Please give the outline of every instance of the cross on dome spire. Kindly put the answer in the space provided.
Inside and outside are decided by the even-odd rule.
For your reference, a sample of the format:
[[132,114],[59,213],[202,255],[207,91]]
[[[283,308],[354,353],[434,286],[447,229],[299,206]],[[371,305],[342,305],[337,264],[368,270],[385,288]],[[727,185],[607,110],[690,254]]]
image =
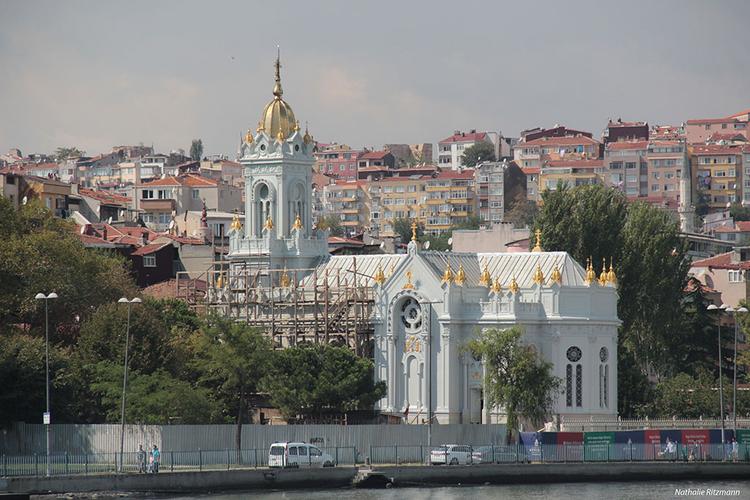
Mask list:
[[275,97],[280,99],[283,94],[282,86],[281,85],[280,70],[281,66],[280,61],[280,46],[277,45],[277,58],[275,64],[275,86],[274,84],[273,94]]

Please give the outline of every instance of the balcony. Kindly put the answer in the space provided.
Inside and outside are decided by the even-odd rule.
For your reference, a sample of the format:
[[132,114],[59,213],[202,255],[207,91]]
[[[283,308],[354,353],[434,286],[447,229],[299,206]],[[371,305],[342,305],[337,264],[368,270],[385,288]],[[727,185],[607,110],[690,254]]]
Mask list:
[[140,199],[140,208],[147,212],[170,212],[175,210],[176,203],[174,199]]

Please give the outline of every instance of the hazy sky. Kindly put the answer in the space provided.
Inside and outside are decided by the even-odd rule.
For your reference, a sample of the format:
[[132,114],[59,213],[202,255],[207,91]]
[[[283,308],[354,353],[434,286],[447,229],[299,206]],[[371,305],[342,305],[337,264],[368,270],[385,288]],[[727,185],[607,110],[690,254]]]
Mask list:
[[206,153],[236,153],[240,132],[256,125],[264,105],[271,99],[276,44],[281,44],[283,95],[303,125],[306,120],[317,140],[379,147],[386,143],[436,142],[456,129],[498,130],[515,137],[521,129],[558,123],[600,134],[609,117],[675,124],[690,118],[722,116],[750,107],[750,66],[748,28],[750,1],[628,1],[555,2],[383,1],[298,2],[270,1],[65,1],[1,0],[0,15],[0,151],[19,146],[23,152],[48,152],[61,145],[80,147],[90,153],[107,151],[115,144],[153,143],[159,151],[189,147],[192,138],[203,138]]

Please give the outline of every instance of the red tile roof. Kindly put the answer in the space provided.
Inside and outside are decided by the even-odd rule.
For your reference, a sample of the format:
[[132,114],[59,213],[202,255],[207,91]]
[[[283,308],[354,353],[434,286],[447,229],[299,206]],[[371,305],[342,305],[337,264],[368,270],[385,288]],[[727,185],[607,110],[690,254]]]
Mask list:
[[474,177],[475,169],[465,169],[461,171],[455,170],[446,170],[442,171],[437,174],[436,178],[441,179],[471,179]]
[[633,122],[613,121],[609,121],[608,123],[608,127],[611,128],[626,127],[645,126],[646,122],[639,121]]
[[461,133],[455,134],[438,142],[441,143],[447,143],[470,142],[475,142],[485,140],[488,135],[484,132],[474,132],[472,133]]
[[388,171],[390,168],[387,166],[370,166],[368,167],[363,167],[358,169],[358,172],[369,172],[384,171]]
[[560,167],[583,168],[601,168],[603,165],[603,160],[595,159],[569,159],[567,160],[549,160],[544,162],[544,165],[550,167]]
[[693,145],[693,154],[698,155],[704,155],[727,154],[727,155],[740,154],[742,150],[739,146],[728,145],[710,144],[703,145]]
[[731,115],[730,114],[729,118],[738,118],[746,115],[750,115],[750,109],[747,109]]
[[122,205],[130,203],[132,199],[118,194],[105,191],[100,191],[83,188],[79,188],[79,194],[83,196],[89,197],[101,202]]
[[343,244],[355,246],[360,246],[360,247],[365,245],[363,241],[355,239],[342,237],[332,236],[328,238],[328,244],[343,245]]
[[218,181],[195,174],[185,174],[178,176],[171,176],[142,183],[142,187],[178,186],[199,187],[212,187],[218,185]]
[[630,150],[647,149],[648,145],[649,145],[648,141],[619,141],[617,142],[611,142],[606,145],[606,149],[611,151],[618,150]]
[[734,253],[731,251],[726,253],[717,255],[709,258],[695,261],[690,266],[694,268],[701,267],[723,269],[744,269],[742,270],[750,269],[750,261],[746,261],[732,262],[732,257]]
[[525,175],[538,174],[540,173],[541,169],[540,167],[522,167],[522,171]]
[[738,122],[737,118],[729,117],[724,118],[717,118],[699,119],[695,119],[687,120],[687,124],[690,125],[719,124],[724,123],[731,123]]
[[582,135],[576,136],[552,137],[544,137],[527,142],[518,144],[517,147],[540,146],[558,146],[581,145],[583,144],[588,145],[596,145],[600,144],[598,140]]
[[168,245],[171,245],[171,243],[167,242],[164,243],[149,244],[145,246],[141,247],[134,251],[131,255],[148,255],[156,252]]
[[391,154],[387,151],[373,151],[365,153],[358,157],[358,159],[363,160],[372,160],[383,159],[386,155]]

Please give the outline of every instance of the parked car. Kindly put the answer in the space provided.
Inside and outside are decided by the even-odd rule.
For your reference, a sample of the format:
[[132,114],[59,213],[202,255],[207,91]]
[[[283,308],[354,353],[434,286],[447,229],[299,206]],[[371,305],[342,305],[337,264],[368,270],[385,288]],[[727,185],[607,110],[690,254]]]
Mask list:
[[466,465],[474,463],[481,463],[483,454],[479,451],[472,451],[471,447],[467,445],[460,445],[450,444],[448,445],[443,445],[431,451],[430,456],[430,464],[435,465],[445,464],[452,465],[457,465],[462,464]]
[[270,445],[268,463],[269,467],[293,468],[306,467],[332,467],[335,465],[334,460],[331,456],[314,446],[307,443],[299,442],[281,442]]

